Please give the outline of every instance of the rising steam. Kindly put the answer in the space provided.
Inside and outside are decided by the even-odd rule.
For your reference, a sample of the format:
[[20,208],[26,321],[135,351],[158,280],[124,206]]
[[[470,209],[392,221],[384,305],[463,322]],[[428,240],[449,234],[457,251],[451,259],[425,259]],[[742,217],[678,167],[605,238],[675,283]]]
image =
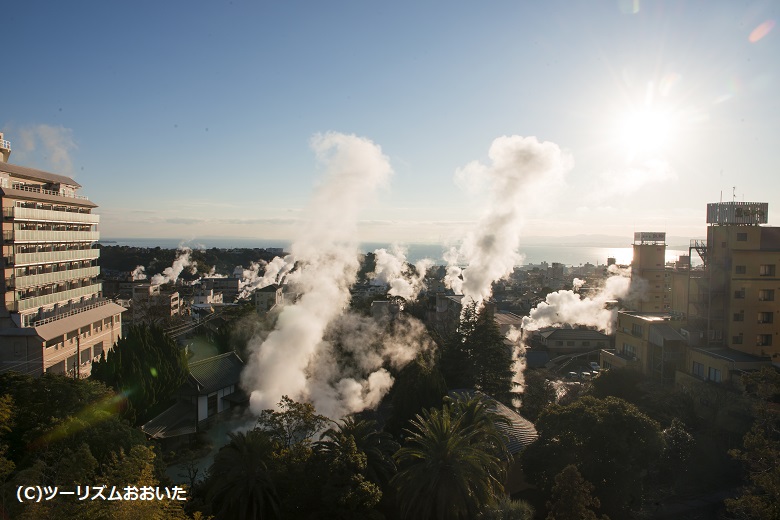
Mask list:
[[376,266],[373,275],[372,284],[389,286],[388,294],[392,296],[400,296],[407,300],[415,299],[424,285],[424,278],[429,268],[433,266],[433,261],[429,259],[423,259],[417,262],[412,270],[406,260],[406,252],[398,246],[393,246],[390,252],[382,248],[374,251]]
[[192,263],[190,256],[192,251],[190,248],[181,245],[177,251],[177,254],[171,267],[166,267],[162,274],[156,274],[151,278],[151,283],[155,284],[174,283],[174,285],[185,268],[190,267],[191,272],[195,273],[195,267]]
[[[388,160],[377,145],[366,139],[336,132],[314,137],[311,145],[325,168],[325,180],[316,190],[308,209],[308,222],[291,248],[291,254],[270,269],[266,266],[266,276],[288,272],[286,282],[302,295],[294,304],[283,307],[278,316],[275,328],[264,340],[256,336],[250,343],[251,356],[242,377],[243,385],[251,392],[250,405],[254,413],[274,407],[282,395],[312,402],[318,411],[334,418],[375,406],[392,384],[392,378],[383,367],[384,361],[400,363],[414,356],[417,348],[423,348],[422,336],[398,342],[397,335],[384,335],[372,329],[367,319],[344,314],[350,300],[349,289],[355,281],[359,267],[356,225],[358,215],[392,173]],[[345,364],[342,358],[352,360]]]
[[145,273],[145,267],[141,265],[139,265],[132,271],[131,276],[132,281],[138,281],[147,279],[147,275]]
[[[475,161],[458,171],[456,175],[462,184],[473,186],[480,181],[487,185],[491,197],[484,214],[475,227],[467,235],[459,248],[452,248],[444,257],[448,265],[445,283],[457,293],[478,302],[488,298],[492,291],[492,283],[509,275],[522,258],[518,251],[522,222],[532,205],[533,199],[561,178],[573,165],[572,159],[553,142],[539,142],[535,137],[505,136],[494,140],[489,151],[491,164],[487,166]],[[459,263],[465,263],[468,267],[460,268]]]
[[[634,292],[643,290],[634,280],[633,286],[629,271],[613,265],[608,268],[611,275],[605,281],[604,285],[593,296],[586,296],[570,290],[561,290],[548,294],[545,301],[540,303],[530,312],[529,316],[523,317],[523,331],[531,331],[546,327],[560,325],[581,325],[595,327],[609,334],[614,331],[617,309],[609,303],[614,300],[630,298],[634,297]],[[584,282],[580,281],[574,285],[578,290]]]

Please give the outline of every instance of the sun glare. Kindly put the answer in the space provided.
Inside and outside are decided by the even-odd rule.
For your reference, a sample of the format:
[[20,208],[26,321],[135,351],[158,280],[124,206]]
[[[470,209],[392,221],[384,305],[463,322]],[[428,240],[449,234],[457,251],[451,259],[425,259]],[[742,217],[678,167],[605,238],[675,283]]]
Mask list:
[[669,113],[648,108],[626,112],[617,125],[617,138],[630,160],[644,158],[660,158],[668,151],[673,139],[676,126],[674,119]]

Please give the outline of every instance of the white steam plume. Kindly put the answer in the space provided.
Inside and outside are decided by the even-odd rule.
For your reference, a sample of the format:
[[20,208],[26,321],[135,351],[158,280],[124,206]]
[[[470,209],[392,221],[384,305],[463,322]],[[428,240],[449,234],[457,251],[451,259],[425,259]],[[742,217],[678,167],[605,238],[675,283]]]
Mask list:
[[[353,342],[345,332],[326,337],[326,332],[349,319],[342,316],[350,300],[349,289],[355,280],[359,267],[356,226],[359,211],[368,204],[379,186],[386,182],[392,172],[388,160],[377,145],[366,139],[335,133],[329,133],[312,139],[312,147],[326,167],[326,179],[317,189],[309,206],[309,221],[291,248],[291,255],[284,259],[284,266],[292,266],[297,261],[298,267],[287,275],[287,283],[295,286],[302,295],[294,304],[283,307],[279,314],[274,330],[263,340],[257,337],[250,341],[251,356],[242,377],[242,384],[251,392],[250,405],[253,412],[275,407],[282,395],[312,402],[320,412],[335,418],[374,406],[392,383],[390,376],[377,360],[383,358],[384,347],[371,348],[370,344]],[[338,350],[351,352],[356,363],[346,373],[331,354]],[[364,325],[365,319],[355,322]]]
[[[249,269],[245,269],[241,266],[237,266],[233,273],[241,277],[239,284],[240,293],[238,299],[248,297],[256,290],[272,284],[277,284],[281,283],[287,273],[291,270],[294,265],[293,257],[289,255],[283,258],[278,256],[273,258],[271,262],[260,261],[251,263]],[[262,270],[263,274],[259,274]]]
[[147,279],[147,275],[145,273],[145,267],[140,265],[139,265],[132,271],[131,276],[132,281],[138,281]]
[[[469,232],[458,250],[453,249],[445,256],[448,266],[445,282],[457,293],[478,302],[488,298],[492,291],[492,283],[509,275],[522,258],[518,251],[522,221],[535,199],[554,183],[560,180],[573,164],[571,157],[562,151],[557,144],[549,142],[539,142],[536,137],[504,136],[494,140],[489,150],[490,166],[474,161],[455,173],[462,185],[473,186],[480,180],[487,185],[490,192],[490,201],[484,214],[474,229]],[[468,266],[462,269],[457,266],[458,261],[464,261]]]
[[415,271],[411,270],[406,261],[406,251],[394,244],[390,252],[383,248],[374,251],[376,265],[371,284],[389,286],[388,295],[402,297],[407,300],[415,299],[423,287],[426,272],[435,263],[429,259],[422,259],[415,264]]
[[524,317],[522,326],[524,331],[530,331],[554,325],[582,325],[595,327],[609,334],[614,330],[617,309],[606,308],[611,300],[632,297],[632,292],[638,290],[636,284],[632,285],[629,271],[621,269],[613,265],[608,269],[612,275],[607,278],[603,286],[594,295],[584,296],[570,290],[560,290],[547,295],[546,300],[532,309],[528,316]]
[[175,284],[181,274],[186,267],[190,267],[190,272],[196,272],[196,267],[192,262],[190,257],[192,250],[187,247],[180,247],[177,252],[177,254],[171,267],[166,267],[162,274],[156,274],[151,278],[151,283],[156,284],[173,283]]

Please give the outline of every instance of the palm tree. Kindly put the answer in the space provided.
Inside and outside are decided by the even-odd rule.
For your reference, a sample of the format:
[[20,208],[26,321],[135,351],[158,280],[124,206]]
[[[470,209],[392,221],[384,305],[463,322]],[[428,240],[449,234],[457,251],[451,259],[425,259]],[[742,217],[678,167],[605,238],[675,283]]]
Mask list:
[[234,518],[255,519],[279,518],[279,500],[266,463],[271,459],[274,448],[274,442],[263,431],[253,430],[246,433],[230,433],[230,442],[218,452],[209,470],[211,486],[209,491],[210,499],[218,518],[230,519]]
[[442,409],[424,410],[412,424],[413,428],[409,430],[405,445],[395,454],[400,469],[393,481],[398,489],[398,496],[403,517],[425,520],[463,519],[476,517],[482,506],[493,503],[502,495],[505,470],[499,433],[495,432],[493,413],[485,409],[483,402],[473,403],[469,400],[463,403],[446,402]]
[[327,430],[322,434],[316,448],[321,452],[327,454],[341,453],[351,436],[358,450],[366,455],[367,460],[365,474],[366,478],[375,483],[383,486],[388,483],[396,471],[396,466],[392,456],[399,448],[398,444],[389,433],[378,430],[376,421],[356,420],[352,415],[343,420],[341,424]]

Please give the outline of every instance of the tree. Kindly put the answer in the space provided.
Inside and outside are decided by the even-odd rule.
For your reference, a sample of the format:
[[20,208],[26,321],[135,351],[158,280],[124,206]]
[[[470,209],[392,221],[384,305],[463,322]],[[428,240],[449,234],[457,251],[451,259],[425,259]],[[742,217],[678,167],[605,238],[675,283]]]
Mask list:
[[[477,405],[469,403],[456,405],[450,402],[439,409],[426,410],[413,421],[404,445],[395,455],[400,469],[393,480],[398,492],[399,504],[403,518],[428,519],[457,519],[474,518],[484,505],[494,504],[503,493],[503,483],[505,472],[504,462],[499,455],[501,449],[493,443],[497,433],[489,426],[496,421],[482,417],[490,414]],[[470,415],[464,414],[465,409],[476,413]]]
[[106,357],[93,364],[91,379],[101,381],[121,394],[127,396],[128,407],[123,410],[123,415],[133,422],[139,423],[151,416],[155,406],[167,404],[173,395],[186,381],[188,371],[186,359],[183,352],[174,341],[159,326],[130,326],[127,336],[119,340],[117,344]]
[[317,414],[314,406],[310,403],[299,403],[284,395],[278,405],[279,411],[268,409],[262,411],[256,422],[256,428],[266,432],[274,441],[279,443],[282,448],[289,448],[299,443],[309,444],[313,435],[324,427],[330,421],[327,417]]
[[[575,465],[567,465],[555,478],[555,485],[553,489],[553,501],[546,504],[550,510],[545,520],[598,520],[597,516],[593,509],[598,509],[600,505],[599,499],[592,496],[594,486],[583,478]],[[608,520],[607,516],[601,519]]]
[[423,409],[441,406],[443,397],[447,392],[447,386],[440,371],[429,353],[421,353],[418,357],[403,368],[398,375],[389,396],[392,407],[391,415],[387,422],[386,429],[398,436],[408,422],[416,417]]
[[389,433],[378,430],[376,421],[359,420],[352,416],[348,416],[337,427],[326,430],[321,436],[321,440],[317,444],[318,451],[328,454],[344,451],[344,446],[354,441],[356,449],[366,455],[366,462],[365,475],[370,481],[382,486],[386,485],[397,471],[393,455],[399,448],[398,444]]
[[529,503],[522,500],[513,500],[505,496],[501,496],[495,505],[486,506],[478,515],[477,520],[531,520],[534,518],[535,510]]
[[571,464],[580,468],[585,479],[594,484],[596,495],[601,500],[602,508],[613,517],[626,517],[628,509],[639,509],[644,495],[644,483],[649,470],[661,457],[665,445],[659,424],[642,413],[633,405],[621,399],[610,397],[603,399],[586,396],[567,406],[553,405],[541,414],[535,425],[540,437],[522,453],[523,464],[530,478],[549,491],[554,486],[554,476]]
[[780,414],[777,410],[776,403],[780,394],[780,375],[774,368],[766,367],[760,371],[746,375],[743,380],[747,395],[753,397],[755,418],[753,426],[744,436],[742,450],[733,450],[729,453],[746,466],[749,483],[740,497],[726,500],[727,509],[739,519],[780,519],[780,503],[777,498],[780,494]]
[[526,369],[523,375],[524,380],[521,411],[524,417],[533,422],[536,420],[541,412],[550,405],[555,403],[556,399],[556,391],[551,381],[547,376],[546,371],[537,369],[533,370]]
[[464,388],[479,390],[512,407],[514,373],[511,347],[507,345],[498,327],[485,308],[478,309],[475,302],[464,307],[458,330],[446,341],[442,349],[440,367],[448,386],[452,389]]
[[209,488],[209,494],[213,510],[219,518],[229,519],[234,518],[256,519],[261,518],[280,518],[279,500],[269,467],[274,451],[274,441],[266,433],[259,430],[253,430],[246,433],[229,433],[230,442],[218,452],[209,470],[211,484]]

